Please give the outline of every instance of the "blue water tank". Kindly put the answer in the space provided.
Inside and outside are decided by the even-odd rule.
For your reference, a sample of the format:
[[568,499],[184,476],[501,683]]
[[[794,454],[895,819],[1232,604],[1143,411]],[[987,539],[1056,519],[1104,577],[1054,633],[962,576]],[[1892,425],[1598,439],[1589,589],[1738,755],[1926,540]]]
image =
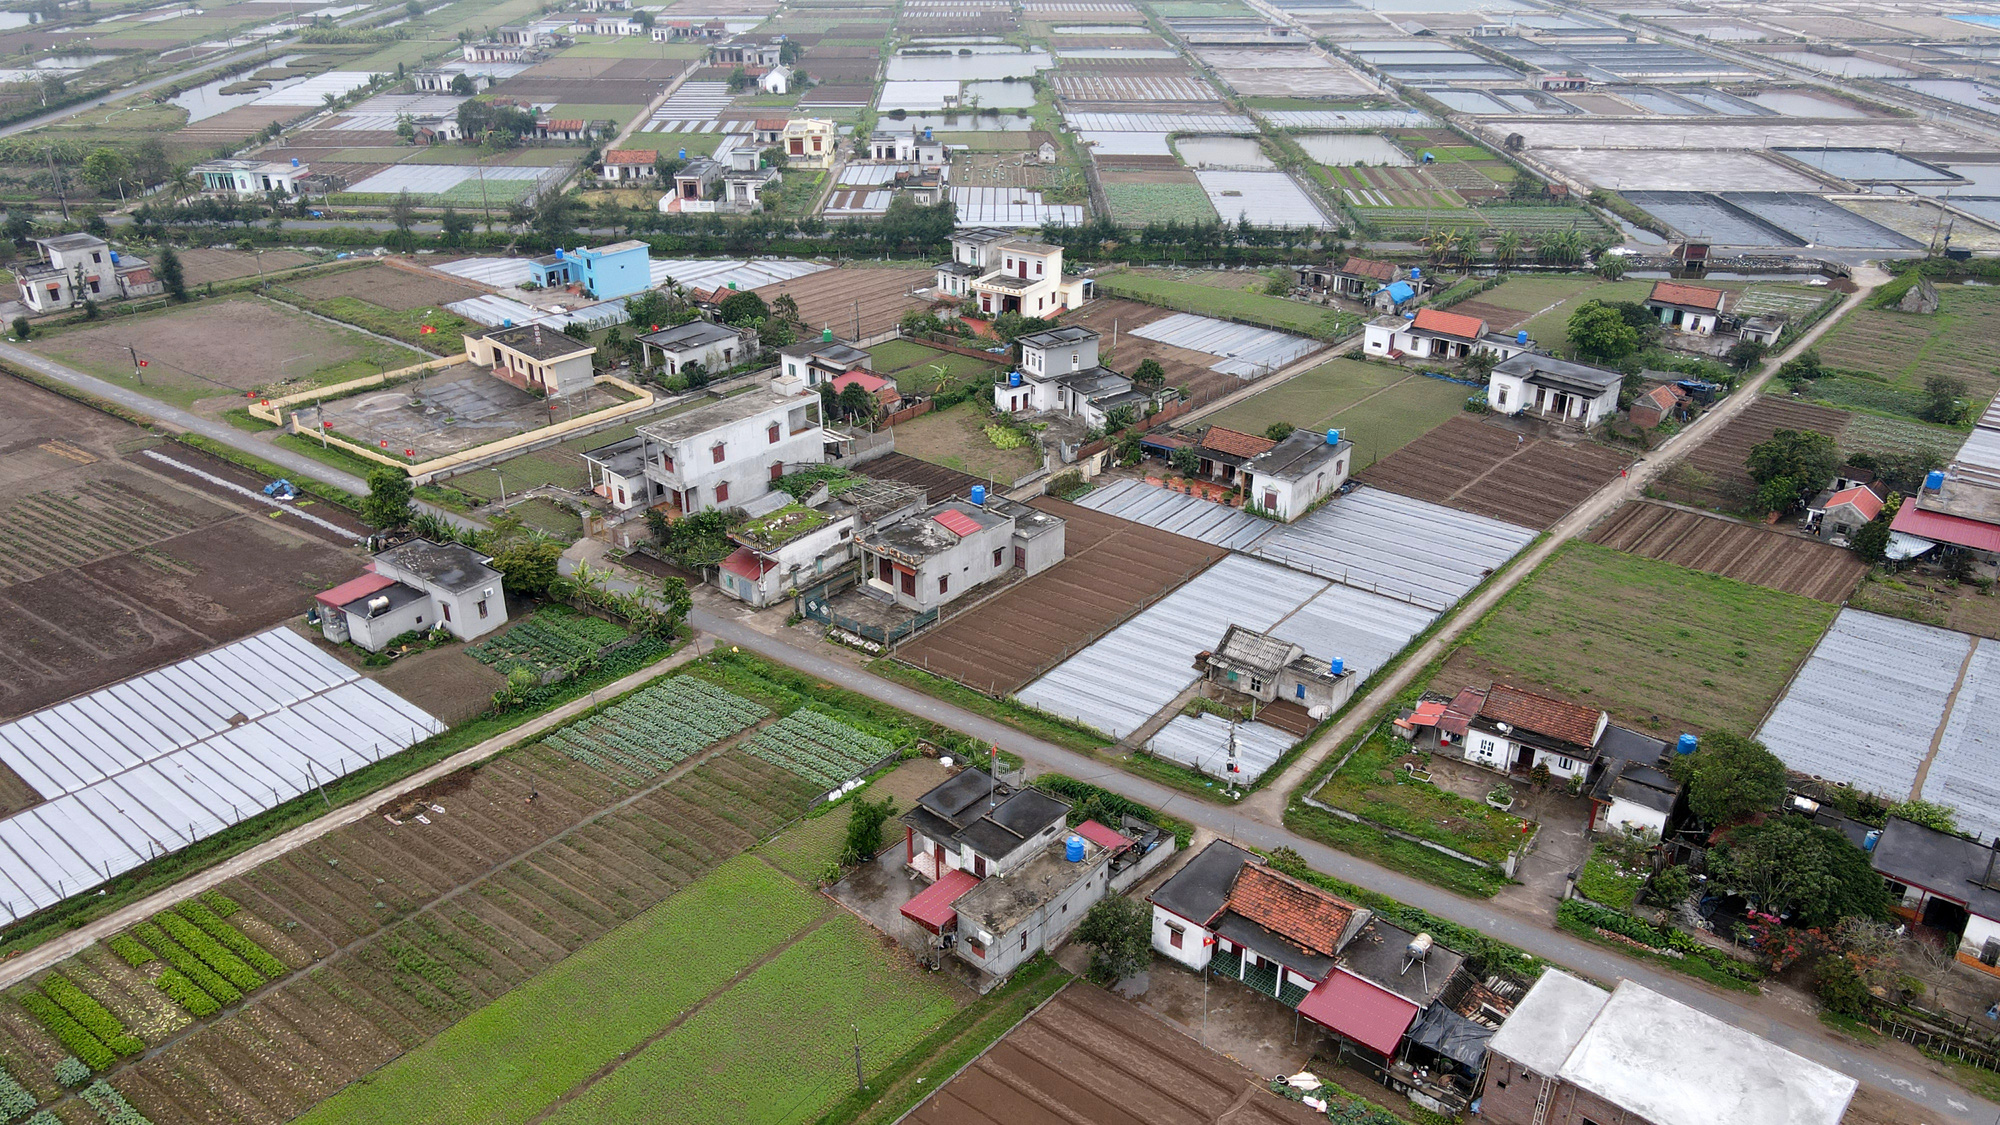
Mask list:
[[1526,330],[1519,330],[1516,335],[1516,341],[1518,345],[1525,346],[1529,343],[1529,337]]
[[1421,267],[1412,267],[1410,271],[1410,275],[1413,280],[1422,278]]
[[1942,470],[1933,470],[1927,473],[1924,485],[1925,491],[1936,491],[1941,489],[1945,475]]
[[513,323],[510,317],[503,320],[502,325],[503,328],[509,328],[513,327]]
[[1698,741],[1696,736],[1690,733],[1684,733],[1679,736],[1676,748],[1677,753],[1681,755],[1693,754],[1697,750]]
[[975,485],[971,487],[969,495],[972,504],[979,507],[983,507],[986,501],[986,489],[984,485]]
[[1405,312],[1403,315],[1405,319],[1413,321],[1416,316],[1416,312]]
[[932,128],[926,125],[924,132],[924,140],[929,141],[933,140]]
[[559,260],[565,259],[565,251],[559,247],[554,250],[554,257]]
[[110,260],[115,267],[120,261],[120,257],[119,252],[115,251],[110,251]]
[[298,158],[294,157],[290,160],[291,167],[296,168],[300,167],[300,162]]
[[678,158],[682,160],[687,160],[687,150],[683,147],[678,150]]
[[1865,834],[1864,841],[1862,845],[1864,851],[1872,852],[1876,847],[1882,834],[1882,830],[1878,829],[1873,829]]
[[1022,378],[1021,373],[1017,370],[1009,371],[1008,378],[1008,386],[1011,388],[1019,388],[1022,384]]
[[1344,670],[1344,658],[1331,658],[1329,662],[1331,673],[1337,676],[1343,674]]
[[1080,836],[1071,833],[1065,840],[1065,859],[1070,862],[1080,862],[1084,859],[1085,851],[1085,840]]
[[1328,445],[1338,445],[1341,440],[1341,431],[1336,428],[1329,428],[1326,432],[1326,440]]

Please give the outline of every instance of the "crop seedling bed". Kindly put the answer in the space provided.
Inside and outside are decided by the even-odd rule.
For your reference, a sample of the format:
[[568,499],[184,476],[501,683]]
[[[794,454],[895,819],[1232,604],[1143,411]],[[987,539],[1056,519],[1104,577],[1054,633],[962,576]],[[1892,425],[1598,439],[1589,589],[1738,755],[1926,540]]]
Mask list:
[[605,646],[625,638],[629,631],[611,622],[561,607],[540,608],[533,616],[498,635],[468,647],[467,654],[507,675],[520,668],[539,674],[566,667],[575,662],[596,656]]

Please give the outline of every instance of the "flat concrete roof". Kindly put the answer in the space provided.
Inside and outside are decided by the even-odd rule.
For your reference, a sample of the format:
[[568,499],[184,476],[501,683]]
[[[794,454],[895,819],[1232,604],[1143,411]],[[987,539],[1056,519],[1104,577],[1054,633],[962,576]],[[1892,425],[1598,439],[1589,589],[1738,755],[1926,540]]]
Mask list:
[[1538,1075],[1551,1076],[1561,1069],[1611,997],[1605,990],[1559,970],[1550,969],[1536,982],[1491,1040],[1488,1049],[1511,1059]]
[[660,421],[641,425],[640,432],[657,441],[672,443],[698,436],[728,424],[750,418],[780,407],[811,405],[818,401],[817,395],[784,395],[767,388],[756,388]]
[[[1772,1042],[1627,980],[1618,985],[1559,1072],[1563,1079],[1600,1096],[1657,1125],[1713,1125],[1718,1122],[1757,1122],[1761,1125],[1838,1125],[1858,1086],[1857,1080],[1814,1062]],[[1520,1015],[1518,1008],[1501,1033]]]

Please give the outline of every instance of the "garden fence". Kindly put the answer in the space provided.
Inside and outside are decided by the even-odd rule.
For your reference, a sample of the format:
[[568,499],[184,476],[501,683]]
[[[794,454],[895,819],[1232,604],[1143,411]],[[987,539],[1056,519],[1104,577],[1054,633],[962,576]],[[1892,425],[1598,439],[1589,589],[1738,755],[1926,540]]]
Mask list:
[[1875,1029],[1918,1048],[1947,1056],[1970,1065],[1992,1072],[2000,1073],[2000,1058],[1989,1052],[1968,1046],[1957,1034],[1909,1025],[1888,1017],[1878,1011],[1870,1015],[1868,1022]]

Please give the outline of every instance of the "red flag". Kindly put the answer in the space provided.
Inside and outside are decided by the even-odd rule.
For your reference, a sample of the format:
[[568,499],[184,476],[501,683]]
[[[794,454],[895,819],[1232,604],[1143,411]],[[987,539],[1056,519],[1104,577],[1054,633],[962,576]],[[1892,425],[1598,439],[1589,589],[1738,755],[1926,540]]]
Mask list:
[[405,456],[413,459],[415,451],[412,449],[404,449]]
[[388,444],[386,439],[382,439],[379,443],[381,448],[388,449]]
[[149,361],[144,359],[140,359],[137,365],[142,368],[148,366],[149,366]]
[[329,421],[323,421],[321,424],[323,428],[329,430],[333,428],[333,423]]

